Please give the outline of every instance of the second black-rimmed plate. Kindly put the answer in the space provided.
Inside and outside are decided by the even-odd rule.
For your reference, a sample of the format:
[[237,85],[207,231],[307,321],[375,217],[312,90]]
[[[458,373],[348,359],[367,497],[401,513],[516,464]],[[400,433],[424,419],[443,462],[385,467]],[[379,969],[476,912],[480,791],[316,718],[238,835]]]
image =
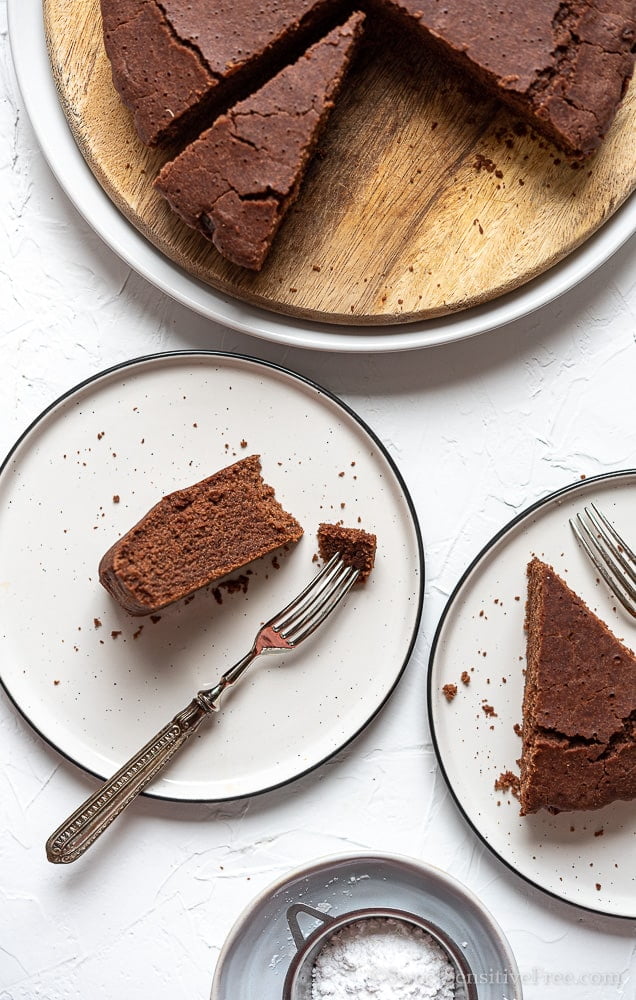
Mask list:
[[[318,522],[339,520],[374,531],[379,539],[376,566],[368,583],[351,591],[344,607],[296,653],[256,662],[210,723],[149,790],[154,796],[193,801],[214,801],[250,795],[284,784],[332,756],[366,725],[391,694],[407,662],[417,632],[423,595],[423,557],[418,523],[404,481],[381,443],[352,411],[324,389],[288,371],[250,358],[207,352],[183,352],[140,359],[99,374],[62,397],[28,429],[5,461],[0,477],[0,527],[2,684],[25,717],[59,751],[92,773],[106,778],[195,695],[246,653],[260,624],[283,606],[315,575]],[[195,482],[243,456],[260,453],[265,479],[306,530],[303,538],[291,551],[253,563],[246,593],[213,587],[152,617],[129,617],[99,584],[97,569],[101,554],[164,494]]]
[[[429,709],[432,732],[440,764],[456,802],[479,836],[507,865],[536,886],[571,903],[602,913],[636,918],[636,874],[633,861],[636,841],[636,803],[619,801],[597,811],[519,816],[519,803],[510,793],[495,790],[495,782],[507,771],[518,773],[525,653],[526,564],[534,554],[547,561],[628,646],[636,650],[636,623],[620,608],[579,547],[567,520],[585,505],[595,501],[629,538],[636,501],[636,470],[629,470],[578,482],[542,500],[517,517],[498,534],[468,568],[448,602],[432,646],[429,675]],[[457,695],[449,702],[442,691],[446,684],[456,684]]]

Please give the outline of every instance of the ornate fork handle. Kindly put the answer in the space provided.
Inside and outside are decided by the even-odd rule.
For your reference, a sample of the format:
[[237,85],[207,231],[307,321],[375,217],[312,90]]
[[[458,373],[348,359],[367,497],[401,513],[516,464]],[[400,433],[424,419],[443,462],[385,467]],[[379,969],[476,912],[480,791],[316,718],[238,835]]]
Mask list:
[[216,707],[210,700],[197,696],[184,710],[179,713],[72,814],[48,839],[46,845],[47,858],[50,862],[62,864],[73,862],[85,852],[124,809],[168,763]]

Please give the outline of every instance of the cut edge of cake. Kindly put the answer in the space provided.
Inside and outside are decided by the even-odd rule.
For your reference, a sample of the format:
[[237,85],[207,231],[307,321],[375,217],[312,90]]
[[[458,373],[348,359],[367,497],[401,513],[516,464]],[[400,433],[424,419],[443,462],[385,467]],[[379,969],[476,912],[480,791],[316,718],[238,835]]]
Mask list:
[[[151,614],[234,572],[272,552],[298,541],[303,534],[303,527],[277,500],[274,489],[262,478],[260,455],[250,455],[188,487],[167,494],[157,503],[103,555],[99,565],[99,581],[127,612],[134,616]],[[251,527],[254,538],[246,537]]]

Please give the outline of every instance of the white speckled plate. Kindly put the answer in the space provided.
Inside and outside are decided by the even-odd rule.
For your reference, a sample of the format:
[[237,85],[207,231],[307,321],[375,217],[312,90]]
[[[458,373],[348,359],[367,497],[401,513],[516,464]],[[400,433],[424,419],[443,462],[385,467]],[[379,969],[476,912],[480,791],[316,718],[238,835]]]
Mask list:
[[[567,520],[593,500],[626,535],[636,535],[633,513],[636,505],[636,471],[630,470],[580,481],[548,497],[513,519],[489,544],[467,570],[447,604],[432,647],[429,677],[429,711],[434,739],[442,770],[460,809],[482,839],[507,865],[538,887],[565,900],[597,912],[636,918],[636,802],[617,802],[595,811],[519,816],[519,803],[512,795],[494,790],[495,779],[507,769],[517,773],[522,741],[512,727],[521,722],[525,659],[526,565],[534,553],[549,563],[628,646],[636,650],[636,623],[617,604],[578,545]],[[454,682],[459,691],[450,703],[443,697],[442,686]],[[471,676],[468,686],[459,680],[464,670]],[[485,714],[483,706],[491,706],[496,715]]]
[[[291,905],[301,903],[335,917],[354,910],[378,907],[401,909],[428,919],[447,934],[461,948],[475,982],[478,1000],[520,1000],[522,993],[520,975],[508,942],[488,911],[463,885],[440,870],[399,856],[364,854],[321,859],[289,874],[263,891],[243,912],[230,932],[217,962],[210,1000],[280,1000],[286,973],[296,950],[287,921],[287,911]],[[307,935],[320,924],[303,914],[306,925],[301,928]]]
[[[423,589],[423,556],[418,525],[405,485],[380,441],[346,406],[322,388],[280,368],[247,358],[206,352],[184,352],[137,360],[100,374],[60,398],[25,433],[5,461],[0,474],[0,607],[1,679],[12,700],[43,737],[73,761],[97,775],[106,778],[195,695],[246,653],[261,622],[287,603],[315,574],[316,530],[321,520],[361,524],[378,535],[377,564],[368,583],[353,590],[338,613],[295,653],[256,662],[213,719],[152,786],[152,795],[183,800],[220,800],[253,794],[292,780],[332,756],[369,722],[392,692],[408,660],[420,618]],[[159,619],[129,617],[97,582],[100,555],[164,494],[197,481],[246,454],[260,453],[264,477],[305,529],[305,536],[291,551],[254,562],[246,593],[210,588],[161,612]]]

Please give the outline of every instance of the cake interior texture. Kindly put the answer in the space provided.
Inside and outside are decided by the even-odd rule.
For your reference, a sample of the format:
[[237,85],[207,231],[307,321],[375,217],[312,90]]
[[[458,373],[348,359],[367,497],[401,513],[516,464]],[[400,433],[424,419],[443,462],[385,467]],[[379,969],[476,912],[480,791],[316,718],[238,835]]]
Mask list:
[[297,62],[287,67],[251,96],[220,117],[177,157],[164,166],[154,184],[172,208],[186,223],[206,236],[226,258],[239,265],[255,270],[261,268],[284,216],[296,199],[307,168],[361,36],[364,14],[356,13],[306,51]]
[[636,657],[546,563],[535,557],[528,565],[528,595],[526,609],[527,657],[523,709],[522,755],[520,761],[520,795],[522,816],[545,808],[551,812],[598,809],[616,800],[629,800],[636,797]]
[[303,534],[302,527],[292,515],[286,512],[276,498],[274,489],[262,479],[260,456],[251,455],[195,484],[165,496],[102,557],[99,569],[100,581],[116,600],[132,615],[150,614],[186,596],[278,548],[297,541]]
[[336,552],[340,553],[346,565],[352,566],[361,572],[356,583],[362,583],[366,581],[374,567],[377,545],[377,536],[362,529],[346,527],[340,524],[320,523],[317,534],[320,557],[325,561],[329,560]]

